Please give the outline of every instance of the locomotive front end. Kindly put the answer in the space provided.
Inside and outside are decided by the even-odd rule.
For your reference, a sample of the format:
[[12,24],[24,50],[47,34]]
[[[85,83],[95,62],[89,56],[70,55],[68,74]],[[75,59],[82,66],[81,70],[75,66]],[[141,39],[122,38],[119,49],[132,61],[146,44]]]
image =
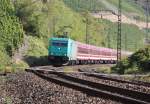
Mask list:
[[51,38],[49,41],[49,53],[48,57],[49,61],[53,64],[63,64],[67,63],[69,59],[68,59],[67,55],[68,47],[68,39],[66,38]]

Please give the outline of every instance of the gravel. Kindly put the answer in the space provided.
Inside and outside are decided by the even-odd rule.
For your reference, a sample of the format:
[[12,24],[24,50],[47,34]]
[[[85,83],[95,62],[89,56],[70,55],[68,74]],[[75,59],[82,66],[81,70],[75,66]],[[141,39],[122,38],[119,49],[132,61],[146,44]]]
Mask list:
[[2,76],[0,76],[0,104],[4,103],[5,92],[4,88],[5,90],[5,78]]
[[87,80],[88,79],[90,81],[100,83],[107,85],[118,87],[126,89],[128,89],[132,90],[146,93],[150,94],[150,87],[146,87],[141,85],[136,85],[125,83],[121,83],[113,81],[101,79],[99,78],[91,77],[81,74],[68,74],[69,76],[73,76],[78,78]]
[[[33,74],[33,73],[22,72],[20,73],[6,75],[8,76],[4,78],[5,80],[0,80],[0,94],[1,92],[0,99],[0,104],[8,103],[13,104],[120,104],[120,103],[108,99],[104,99],[99,97],[93,97],[76,90],[62,86],[59,85],[45,80]],[[0,78],[1,79],[1,76]]]

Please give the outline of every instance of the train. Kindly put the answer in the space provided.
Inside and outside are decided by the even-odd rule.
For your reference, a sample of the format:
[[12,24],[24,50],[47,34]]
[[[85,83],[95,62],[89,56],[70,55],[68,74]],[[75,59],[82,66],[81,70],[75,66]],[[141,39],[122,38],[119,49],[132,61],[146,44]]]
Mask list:
[[[115,64],[117,61],[117,51],[114,49],[109,48],[99,47],[92,45],[87,44],[72,40],[73,39],[67,38],[61,38],[51,37],[53,38],[49,38],[48,56],[48,60],[54,65],[67,65],[84,64]],[[127,56],[131,54],[131,52],[128,52],[122,51],[122,55],[125,56]]]

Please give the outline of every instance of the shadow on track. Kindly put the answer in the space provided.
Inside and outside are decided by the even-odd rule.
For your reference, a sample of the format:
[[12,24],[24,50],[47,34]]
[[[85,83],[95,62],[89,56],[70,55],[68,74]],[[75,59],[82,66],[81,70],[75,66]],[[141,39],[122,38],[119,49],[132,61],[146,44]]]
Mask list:
[[51,65],[51,64],[48,60],[47,56],[38,56],[40,57],[32,56],[26,56],[24,59],[25,63],[26,61],[30,67],[41,66]]

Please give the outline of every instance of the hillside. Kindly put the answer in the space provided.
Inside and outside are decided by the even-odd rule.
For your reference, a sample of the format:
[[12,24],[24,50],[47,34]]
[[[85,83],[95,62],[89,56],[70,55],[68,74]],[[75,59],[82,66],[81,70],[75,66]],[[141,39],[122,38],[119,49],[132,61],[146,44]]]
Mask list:
[[[20,56],[20,60],[18,56],[13,61],[17,64],[13,64],[14,67],[20,67],[25,66],[26,68],[26,63],[29,65],[36,65],[40,63],[40,65],[43,65],[48,63],[46,59],[47,53],[48,42],[48,38],[52,37],[53,36],[63,35],[64,32],[67,32],[69,37],[73,39],[81,42],[85,42],[86,26],[87,22],[86,19],[88,19],[88,29],[87,33],[89,38],[89,43],[94,45],[113,48],[116,48],[117,30],[117,23],[114,23],[110,21],[103,19],[96,19],[92,16],[90,14],[91,8],[94,7],[90,5],[89,6],[90,2],[89,0],[84,1],[87,3],[82,2],[85,0],[79,2],[80,4],[78,10],[76,10],[76,5],[75,1],[73,0],[72,1],[74,5],[69,6],[68,4],[68,0],[49,0],[45,2],[41,1],[29,0],[31,1],[23,0],[16,0],[13,3],[14,10],[13,14],[18,24],[19,25],[16,25],[21,27],[20,33],[18,33],[21,38],[15,41],[19,41],[18,45],[14,49],[15,55]],[[137,26],[129,24],[123,24],[122,39],[122,49],[130,51],[134,51],[144,46],[143,42],[144,38],[144,31],[139,29]],[[100,9],[104,9],[109,7],[110,6],[104,5],[106,3],[96,0],[91,0],[94,2],[92,2],[95,8]],[[6,52],[2,51],[2,55],[6,61],[4,62],[6,62],[11,59],[11,55],[7,54],[6,53],[10,51],[11,50],[5,50]],[[115,6],[116,2],[109,0],[105,2]],[[140,15],[143,13],[141,8],[140,7],[140,11],[136,11],[136,10],[132,8],[131,12],[141,12]],[[26,41],[23,41],[23,36],[21,35],[25,33]],[[5,37],[1,39],[7,39],[5,40],[11,39],[8,35]],[[5,66],[13,66],[10,64],[6,63]],[[128,12],[131,8],[129,9],[128,10],[127,8],[123,11]],[[131,4],[126,1],[125,0],[125,4],[128,3],[128,5]],[[6,42],[5,42],[4,43],[8,45],[10,44]],[[15,36],[13,36],[13,38],[18,38]],[[83,11],[85,12],[78,12],[80,11],[84,10]],[[23,44],[25,44],[26,45],[20,46]],[[13,31],[17,32],[15,29]],[[11,32],[11,30],[9,34],[13,33]],[[27,49],[22,49],[26,47]]]
[[[118,16],[109,11],[106,12],[102,11],[101,12],[93,13],[90,14],[95,18],[100,18],[108,20],[112,22],[118,22]],[[138,20],[132,19],[128,17],[123,14],[122,15],[122,23],[127,24],[131,24],[136,26],[140,28],[138,29],[145,29],[147,24],[146,23],[145,21]],[[150,22],[148,24],[150,27]]]
[[[35,19],[37,11],[35,10],[39,10],[37,14],[46,14],[47,16],[48,17],[44,19],[44,22],[42,18],[44,18],[43,16],[39,16],[39,18],[41,18],[40,22],[42,21],[48,25],[50,27],[44,28],[47,26],[41,26],[41,24],[38,26],[38,22],[36,27],[34,28],[39,27],[38,28],[34,34],[31,30],[31,32],[28,32],[28,30],[26,30],[28,35],[32,35],[30,37],[32,40],[33,47],[30,47],[28,52],[27,55],[28,57],[33,56],[40,57],[38,56],[45,55],[46,57],[47,40],[47,38],[52,36],[53,35],[58,34],[62,35],[64,31],[65,32],[68,32],[69,37],[73,39],[78,41],[85,42],[86,26],[86,19],[88,16],[89,22],[88,28],[89,40],[90,44],[96,45],[99,46],[103,46],[107,47],[116,48],[116,40],[117,24],[112,22],[101,19],[94,19],[88,12],[82,13],[80,13],[69,7],[64,3],[67,1],[63,2],[58,0],[54,0],[45,4],[40,3],[42,2],[38,2],[29,7],[22,11],[23,13],[26,9],[33,8],[34,10],[32,16],[32,20],[27,20],[23,21],[23,23],[25,22],[32,21],[33,23],[36,22],[36,17]],[[139,30],[138,27],[137,27],[133,25],[123,24],[123,44],[123,48],[128,50],[131,51],[137,50],[137,49],[142,47],[143,45],[143,41],[144,35],[143,31]],[[40,48],[35,48],[38,47],[42,47],[43,42],[45,44],[45,48],[42,50],[46,50],[41,52]],[[38,38],[35,33],[39,33],[38,32],[39,31],[44,31],[44,30],[48,33],[38,34]],[[36,41],[41,41],[40,44],[34,43],[34,39]],[[41,10],[43,5],[45,9],[44,13],[42,10]],[[138,42],[132,39],[132,38],[140,40],[142,40]],[[38,39],[39,36],[45,38],[41,39]],[[29,23],[25,23],[29,25],[31,24]],[[109,36],[110,40],[109,42],[108,38]],[[28,3],[26,2],[24,1],[24,3]],[[31,4],[30,2],[27,4]],[[124,38],[124,37],[124,36],[128,38]]]
[[[117,15],[118,7],[118,0],[71,0],[73,1],[68,0],[64,0],[64,1],[68,6],[72,8],[76,11],[82,11],[86,10],[93,11],[106,10],[110,10],[116,13]],[[140,4],[136,3],[132,0],[122,0],[122,10],[123,14],[130,18],[138,20],[145,20],[145,11]]]
[[[150,1],[149,0],[147,4],[147,0],[134,0],[135,3],[139,5],[145,10],[147,10],[147,5],[150,5]],[[150,8],[148,9],[149,11],[150,14]]]

